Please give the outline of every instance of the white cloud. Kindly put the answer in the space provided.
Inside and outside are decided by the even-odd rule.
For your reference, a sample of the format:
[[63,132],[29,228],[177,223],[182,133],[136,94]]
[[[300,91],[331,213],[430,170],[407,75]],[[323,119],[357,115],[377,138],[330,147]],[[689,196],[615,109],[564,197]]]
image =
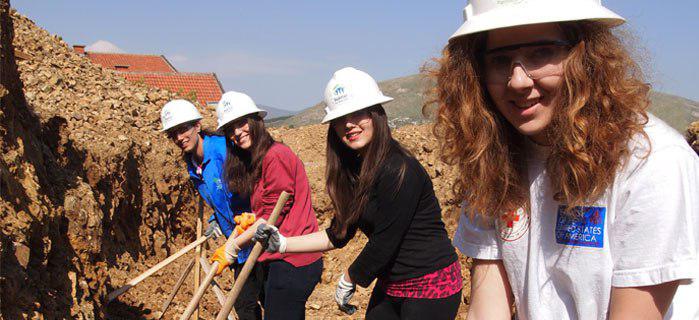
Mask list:
[[114,53],[124,53],[126,52],[109,41],[103,40],[99,40],[89,45],[84,49],[89,52]]

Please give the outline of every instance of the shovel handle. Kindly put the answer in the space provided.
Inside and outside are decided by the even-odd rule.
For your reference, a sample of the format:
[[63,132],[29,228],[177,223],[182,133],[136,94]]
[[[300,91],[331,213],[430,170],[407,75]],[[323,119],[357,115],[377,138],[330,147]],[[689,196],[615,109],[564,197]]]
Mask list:
[[210,238],[206,236],[202,236],[182,249],[167,258],[131,280],[121,287],[108,294],[107,299],[107,304],[112,301],[119,296],[148,277],[159,271],[180,257],[198,246]]
[[199,302],[203,296],[206,290],[216,274],[217,269],[218,271],[219,262],[214,262],[211,266],[211,268],[202,282],[197,291],[188,305],[185,311],[180,318],[180,320],[185,320],[189,319],[196,309],[197,309]]
[[[263,248],[261,244],[258,241],[254,246],[241,271],[234,283],[233,287],[226,300],[221,310],[217,315],[216,320],[225,320],[230,313],[236,300],[240,293],[256,262],[257,258],[261,255]],[[274,225],[281,211],[289,198],[289,194],[287,192],[283,191],[280,195],[267,223]]]
[[[220,305],[223,306],[225,302],[226,297],[224,292],[217,283],[215,279],[210,284],[218,300]],[[211,269],[211,267],[206,259],[207,258],[200,257],[200,264],[204,272],[208,274]],[[234,308],[228,318],[228,320],[234,320],[239,319]]]
[[184,271],[181,275],[171,293],[167,300],[164,302],[161,313],[158,319],[162,318],[168,309],[172,301],[181,287],[184,283],[185,279],[192,269],[196,260],[196,257],[188,264]]

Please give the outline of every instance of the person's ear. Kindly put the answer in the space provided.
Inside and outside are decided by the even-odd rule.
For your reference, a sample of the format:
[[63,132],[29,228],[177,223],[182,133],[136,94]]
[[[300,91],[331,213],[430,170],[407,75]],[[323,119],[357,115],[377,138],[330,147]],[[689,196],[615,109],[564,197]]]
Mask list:
[[197,129],[195,129],[197,133],[201,132],[201,121],[197,121],[195,125],[195,128]]

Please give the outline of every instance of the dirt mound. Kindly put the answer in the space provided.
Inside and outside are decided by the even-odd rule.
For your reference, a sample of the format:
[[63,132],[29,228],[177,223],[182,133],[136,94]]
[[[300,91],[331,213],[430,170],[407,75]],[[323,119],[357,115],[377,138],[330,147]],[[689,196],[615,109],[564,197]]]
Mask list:
[[[105,310],[102,301],[107,292],[166,256],[192,238],[194,203],[186,175],[179,162],[179,153],[157,132],[159,108],[175,95],[129,82],[110,71],[104,70],[72,52],[62,40],[35,26],[33,22],[9,9],[9,2],[1,1],[2,62],[0,73],[2,80],[2,107],[0,116],[0,212],[2,239],[2,315],[8,319],[43,317],[52,318],[101,318],[113,314],[129,318],[148,316],[155,302],[140,300],[136,289]],[[161,296],[152,293],[152,301]]]

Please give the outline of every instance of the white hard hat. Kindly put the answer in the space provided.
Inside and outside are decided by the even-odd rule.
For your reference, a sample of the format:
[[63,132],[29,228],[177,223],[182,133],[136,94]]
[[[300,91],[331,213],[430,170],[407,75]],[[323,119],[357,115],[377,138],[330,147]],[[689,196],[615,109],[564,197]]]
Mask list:
[[179,99],[177,100],[173,100],[165,104],[161,111],[161,122],[163,127],[161,131],[165,131],[178,125],[188,122],[202,119],[201,115],[195,106],[189,101]]
[[346,67],[335,72],[326,87],[324,96],[326,116],[322,119],[322,124],[334,119],[368,107],[392,101],[393,98],[383,95],[377,83],[369,74],[351,67]]
[[450,40],[462,36],[484,31],[515,26],[554,22],[589,20],[599,21],[610,26],[616,26],[624,23],[625,19],[601,5],[601,0],[470,0],[464,11],[464,22],[458,30],[451,36]]
[[217,105],[216,109],[218,121],[218,126],[217,130],[229,123],[244,116],[254,113],[257,113],[262,119],[266,116],[267,112],[257,107],[253,100],[247,95],[243,93],[233,91],[229,91],[224,93]]

